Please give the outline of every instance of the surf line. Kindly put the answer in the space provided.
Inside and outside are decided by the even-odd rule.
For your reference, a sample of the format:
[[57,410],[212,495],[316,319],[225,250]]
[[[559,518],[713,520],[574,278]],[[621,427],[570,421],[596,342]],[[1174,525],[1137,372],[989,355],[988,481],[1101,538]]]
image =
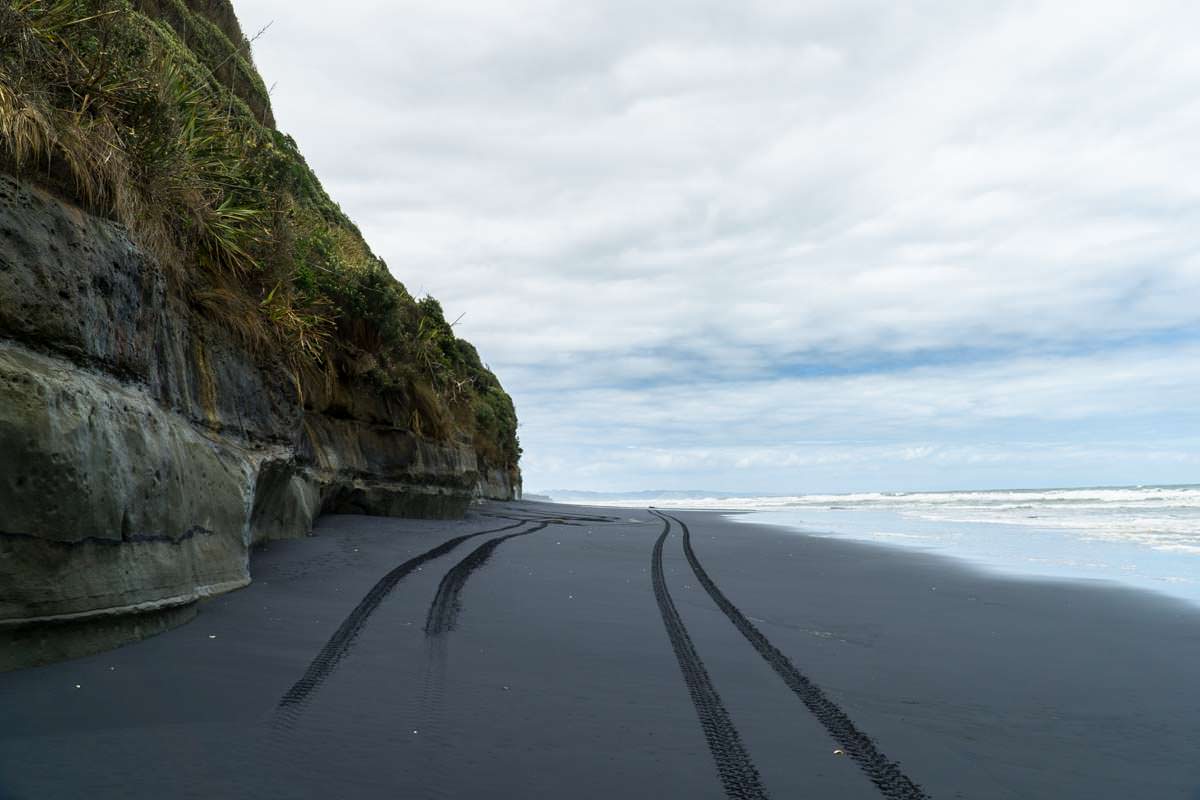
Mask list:
[[346,655],[371,616],[390,592],[408,575],[426,563],[450,552],[466,541],[483,535],[511,530],[524,526],[527,522],[521,521],[509,525],[455,537],[419,555],[404,562],[389,572],[374,585],[350,613],[312,661],[302,677],[291,687],[278,704],[279,709],[302,706],[331,674]]
[[823,690],[800,672],[789,658],[770,642],[722,592],[703,567],[692,548],[688,526],[679,519],[651,509],[652,513],[667,521],[672,521],[681,527],[685,556],[698,580],[715,603],[760,655],[825,728],[835,741],[887,798],[894,800],[930,800],[924,791],[902,772],[897,762],[891,761],[877,748],[873,740],[858,728],[839,706],[825,694]]
[[651,568],[653,590],[673,650],[678,662],[727,797],[748,800],[769,797],[759,775],[708,673],[693,644],[667,588],[662,563],[663,545],[670,532],[671,523],[663,517],[664,528],[653,549]]

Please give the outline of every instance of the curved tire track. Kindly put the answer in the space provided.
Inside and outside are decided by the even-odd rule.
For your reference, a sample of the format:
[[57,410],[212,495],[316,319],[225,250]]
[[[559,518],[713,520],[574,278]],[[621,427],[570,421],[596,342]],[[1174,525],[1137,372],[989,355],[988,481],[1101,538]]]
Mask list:
[[339,663],[347,654],[355,639],[386,596],[409,574],[427,562],[450,552],[463,542],[484,535],[521,527],[528,523],[521,521],[510,525],[455,537],[419,555],[404,562],[389,572],[374,585],[350,613],[312,661],[304,674],[279,701],[278,708],[294,707],[304,704],[337,667]]
[[839,706],[825,694],[823,690],[800,672],[786,655],[773,645],[729,600],[713,581],[699,561],[691,545],[690,532],[686,524],[676,518],[652,510],[660,519],[674,521],[683,530],[683,547],[685,555],[696,577],[719,608],[819,721],[850,758],[854,760],[885,797],[897,800],[928,800],[928,795],[902,772],[897,762],[889,760],[876,746],[873,740],[858,728]]
[[543,521],[563,523],[563,524],[584,522],[609,523],[620,521],[614,517],[577,515],[555,515],[537,511],[521,510],[508,514],[483,512],[481,515],[495,518],[515,520],[522,519],[529,521]]
[[499,545],[510,539],[535,533],[547,527],[551,523],[543,522],[528,530],[493,538],[478,547],[447,572],[440,583],[434,599],[428,611],[424,630],[427,636],[437,636],[448,632],[455,627],[461,608],[461,592],[471,574],[485,564]]
[[690,638],[668,591],[662,565],[663,545],[670,531],[670,522],[663,518],[664,528],[654,546],[651,571],[654,593],[673,649],[714,760],[727,797],[752,799],[768,797],[759,775]]
[[570,521],[585,522],[608,523],[621,521],[618,517],[602,515],[588,514],[556,514],[539,510],[523,509],[519,512],[527,516],[551,520],[565,519]]

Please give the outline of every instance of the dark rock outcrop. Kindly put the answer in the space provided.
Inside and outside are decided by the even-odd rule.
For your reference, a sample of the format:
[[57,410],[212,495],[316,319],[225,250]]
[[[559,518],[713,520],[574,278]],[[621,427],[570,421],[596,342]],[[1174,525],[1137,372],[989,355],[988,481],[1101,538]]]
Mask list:
[[[433,441],[406,427],[407,410],[368,385],[334,377],[302,394],[292,374],[192,308],[186,296],[117,224],[93,216],[31,185],[0,173],[0,650],[8,650],[7,666],[26,661],[73,655],[187,619],[179,610],[201,597],[248,584],[248,552],[256,541],[305,535],[322,511],[396,515],[460,515],[474,497],[509,498],[519,495],[519,474],[482,465],[469,439]],[[103,620],[84,635],[78,635],[83,620]],[[5,648],[11,642],[37,643],[35,647]]]

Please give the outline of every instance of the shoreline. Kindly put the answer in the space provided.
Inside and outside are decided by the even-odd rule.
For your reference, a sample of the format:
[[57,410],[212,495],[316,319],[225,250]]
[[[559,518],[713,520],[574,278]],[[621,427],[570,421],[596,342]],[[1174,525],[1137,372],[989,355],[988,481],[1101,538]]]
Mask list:
[[[773,528],[784,533],[857,543],[902,553],[934,556],[946,559],[949,565],[980,571],[983,576],[1016,580],[1144,592],[1174,602],[1182,602],[1200,613],[1200,558],[1189,553],[1182,555],[1120,542],[1088,539],[1073,529],[1042,527],[1004,522],[942,521],[908,518],[897,512],[871,512],[870,517],[897,517],[907,532],[886,534],[854,532],[844,525],[823,527],[818,521],[788,522],[777,519],[789,511],[714,511],[734,522]],[[948,544],[936,541],[936,535],[922,535],[922,527],[978,531],[978,542]],[[1146,565],[1164,564],[1173,559],[1184,559],[1174,577],[1147,573]],[[1037,557],[1020,549],[1024,544],[1041,547]],[[1002,549],[995,544],[1006,538],[1015,540]],[[1056,540],[1057,548],[1047,546],[1046,539]],[[904,539],[922,540],[922,544],[907,543]],[[857,514],[838,510],[839,516]],[[1178,573],[1197,574],[1183,579]],[[1017,560],[1014,555],[1025,556],[1024,561]]]
[[[485,505],[460,522],[338,516],[321,518],[314,538],[272,542],[254,553],[250,587],[203,602],[195,622],[114,651],[6,674],[0,685],[0,797],[289,796],[299,790],[330,796],[724,796],[723,784],[655,597],[650,567],[664,523],[644,509],[521,503]],[[1137,590],[992,576],[945,557],[725,520],[719,513],[669,510],[689,528],[694,555],[728,602],[928,797],[1195,798],[1200,776],[1193,754],[1200,749],[1200,693],[1192,675],[1200,657],[1200,611]],[[786,684],[697,580],[675,528],[661,542],[662,585],[747,758],[771,796],[883,797],[871,778]],[[320,680],[295,703],[282,702],[316,663]]]
[[[1129,586],[1184,600],[1200,608],[1200,484],[1133,486],[830,494],[722,497],[687,491],[687,499],[666,494],[646,501],[665,509],[718,512],[735,521],[777,526],[806,534],[865,542],[919,552],[937,552],[989,572],[1021,578],[1073,580]],[[619,505],[615,497],[601,505]]]

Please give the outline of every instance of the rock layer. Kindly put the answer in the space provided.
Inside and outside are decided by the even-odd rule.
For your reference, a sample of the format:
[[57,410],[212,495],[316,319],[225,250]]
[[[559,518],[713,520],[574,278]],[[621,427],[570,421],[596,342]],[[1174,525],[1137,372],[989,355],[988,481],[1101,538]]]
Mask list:
[[[208,595],[247,584],[249,548],[258,541],[306,535],[320,512],[445,516],[461,514],[473,497],[504,499],[519,495],[519,474],[482,465],[469,441],[433,441],[400,422],[411,418],[401,398],[387,397],[365,384],[339,377],[307,391],[303,402],[291,374],[191,308],[183,291],[114,223],[95,217],[26,183],[0,174],[0,631],[21,640],[41,642],[32,660],[78,653],[80,642],[58,648],[30,626],[79,625],[79,620],[156,612],[155,623],[106,624],[103,629],[134,636],[186,615],[162,613]],[[111,640],[93,627],[86,650]]]

